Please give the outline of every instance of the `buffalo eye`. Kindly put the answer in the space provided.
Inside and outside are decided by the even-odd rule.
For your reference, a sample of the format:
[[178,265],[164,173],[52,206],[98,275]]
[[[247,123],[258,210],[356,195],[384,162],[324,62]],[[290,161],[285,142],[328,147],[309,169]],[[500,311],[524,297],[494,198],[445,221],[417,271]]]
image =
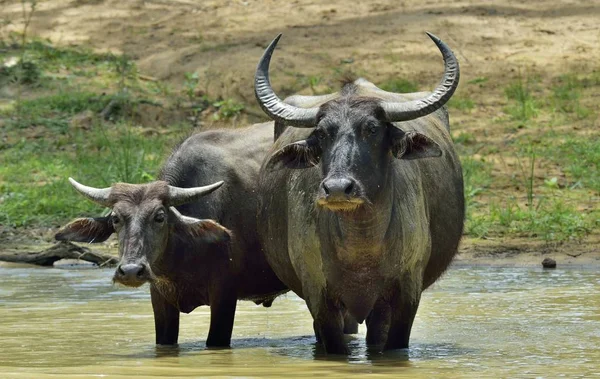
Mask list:
[[371,135],[373,135],[377,134],[377,133],[379,129],[374,125],[372,125],[368,127],[368,130]]
[[111,220],[113,227],[115,227],[119,226],[120,222],[121,222],[120,218],[116,214],[112,214],[111,216]]
[[154,221],[157,223],[163,223],[165,221],[166,217],[164,213],[162,212],[158,213],[154,216]]
[[315,132],[315,136],[320,140],[324,140],[326,137],[326,133],[322,130],[316,130]]

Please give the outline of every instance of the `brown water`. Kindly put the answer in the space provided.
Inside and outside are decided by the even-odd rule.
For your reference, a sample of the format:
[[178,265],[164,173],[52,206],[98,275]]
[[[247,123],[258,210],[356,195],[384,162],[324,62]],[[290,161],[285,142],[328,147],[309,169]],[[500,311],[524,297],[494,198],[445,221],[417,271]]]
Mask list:
[[147,287],[136,290],[114,287],[111,283],[112,270],[0,267],[0,378],[172,377],[181,378],[212,376],[257,377],[346,377],[353,374],[370,374],[381,377],[495,377],[600,377],[600,273],[594,270],[565,270],[543,271],[539,269],[462,267],[453,269],[431,289],[424,294],[414,327],[409,351],[372,355],[365,351],[363,325],[358,336],[348,340],[353,354],[347,358],[330,358],[316,354],[311,319],[302,300],[293,295],[280,298],[268,309],[246,302],[239,302],[231,350],[205,350],[204,343],[208,328],[208,308],[203,307],[181,318],[180,343],[179,348],[157,348],[154,344],[153,320]]

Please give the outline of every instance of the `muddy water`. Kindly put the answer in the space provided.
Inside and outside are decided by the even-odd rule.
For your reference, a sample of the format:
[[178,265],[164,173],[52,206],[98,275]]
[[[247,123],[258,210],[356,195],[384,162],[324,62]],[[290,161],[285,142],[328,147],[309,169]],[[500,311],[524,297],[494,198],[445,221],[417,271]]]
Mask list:
[[239,303],[231,350],[205,350],[204,343],[208,328],[208,308],[203,307],[181,318],[180,345],[176,348],[157,348],[154,344],[153,320],[147,287],[135,290],[114,287],[110,281],[112,271],[91,269],[74,270],[8,267],[0,267],[0,378],[129,377],[135,376],[184,378],[210,376],[261,377],[347,376],[353,374],[376,374],[381,377],[429,378],[433,376],[454,377],[579,377],[600,376],[600,274],[595,270],[566,270],[544,271],[536,269],[501,268],[455,268],[424,295],[413,331],[410,351],[379,355],[368,354],[365,349],[363,325],[358,336],[349,340],[352,352],[349,358],[326,358],[316,353],[310,318],[303,302],[293,295],[278,299],[269,310],[246,302]]

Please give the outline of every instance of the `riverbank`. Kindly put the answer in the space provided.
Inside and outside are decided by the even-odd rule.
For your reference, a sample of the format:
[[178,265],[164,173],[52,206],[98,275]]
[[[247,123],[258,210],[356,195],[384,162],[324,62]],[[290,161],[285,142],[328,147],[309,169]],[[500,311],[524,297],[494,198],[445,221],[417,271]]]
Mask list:
[[[575,241],[556,243],[546,243],[538,240],[522,238],[518,239],[514,238],[481,239],[464,237],[459,248],[459,253],[453,262],[454,266],[496,266],[519,267],[540,267],[543,260],[547,258],[555,260],[559,268],[569,267],[576,268],[600,267],[600,239],[596,236],[591,236],[583,241]],[[7,252],[37,252],[47,249],[55,243],[53,236],[57,229],[53,228],[22,228],[7,232],[0,232],[0,253]],[[100,254],[118,255],[116,238],[112,236],[106,242],[98,244],[78,244]]]

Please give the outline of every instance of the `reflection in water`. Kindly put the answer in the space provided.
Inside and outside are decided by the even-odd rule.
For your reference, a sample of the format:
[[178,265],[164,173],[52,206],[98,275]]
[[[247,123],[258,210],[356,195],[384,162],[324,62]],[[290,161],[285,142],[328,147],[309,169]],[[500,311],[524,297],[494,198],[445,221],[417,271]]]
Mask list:
[[355,373],[395,377],[448,377],[581,376],[600,375],[600,274],[594,271],[520,269],[516,268],[454,268],[432,289],[424,294],[414,327],[410,350],[379,354],[368,352],[364,343],[365,329],[362,325],[359,336],[347,337],[352,354],[348,357],[325,356],[316,348],[311,319],[303,301],[291,294],[277,299],[271,308],[258,307],[249,302],[239,302],[231,349],[207,350],[204,345],[209,323],[209,309],[203,307],[181,318],[180,345],[176,347],[155,346],[153,319],[147,286],[136,291],[111,285],[112,270],[73,270],[0,267],[0,377],[28,377],[151,376],[187,377],[202,376],[347,376]]

